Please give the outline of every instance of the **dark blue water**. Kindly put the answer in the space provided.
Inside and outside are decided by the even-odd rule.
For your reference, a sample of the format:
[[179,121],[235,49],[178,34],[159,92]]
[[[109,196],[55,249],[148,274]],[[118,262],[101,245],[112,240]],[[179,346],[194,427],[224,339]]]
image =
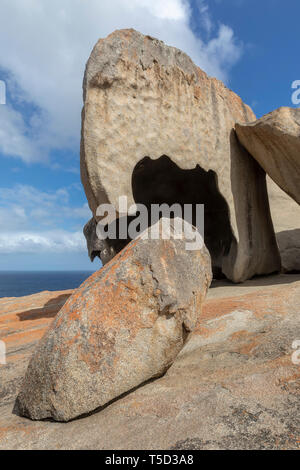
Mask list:
[[55,291],[76,288],[88,277],[93,273],[91,272],[83,271],[42,271],[22,272],[20,271],[16,272],[10,271],[8,272],[0,271],[0,297],[15,297],[33,294],[44,290]]

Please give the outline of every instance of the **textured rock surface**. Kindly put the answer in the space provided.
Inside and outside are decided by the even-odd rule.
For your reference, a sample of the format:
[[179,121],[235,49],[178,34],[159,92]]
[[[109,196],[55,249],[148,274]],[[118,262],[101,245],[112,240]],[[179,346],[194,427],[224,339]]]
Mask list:
[[276,236],[281,256],[282,266],[282,270],[285,272],[300,272],[300,228],[292,230],[279,232]]
[[104,265],[111,260],[116,254],[116,250],[114,250],[113,246],[109,246],[106,240],[102,240],[98,238],[96,231],[97,224],[94,218],[91,218],[84,227],[83,231],[86,239],[88,252],[91,261],[93,261],[96,256],[100,256],[101,252],[101,260]]
[[133,241],[104,268],[88,278],[66,303],[40,343],[30,363],[18,400],[18,406],[21,413],[33,419],[53,418],[59,421],[66,421],[90,412],[150,379],[161,375],[168,369],[183,346],[201,314],[201,306],[211,281],[210,255],[204,245],[197,251],[186,251],[186,239],[144,240],[139,238]]
[[289,196],[283,191],[268,177],[267,179],[268,185],[268,191],[270,203],[271,213],[281,258],[282,268],[283,272],[300,271],[300,206]]
[[0,366],[0,449],[9,449],[226,449],[300,449],[299,397],[300,389],[300,367],[291,362],[292,341],[299,339],[300,275],[280,275],[254,279],[238,286],[219,281],[213,284],[204,303],[200,325],[165,376],[140,388],[91,416],[67,423],[62,423],[31,421],[12,413],[15,397],[18,392],[31,353],[37,340],[32,334],[34,330],[45,329],[45,325],[51,321],[48,305],[56,306],[69,296],[59,292],[37,294],[28,298],[0,299],[0,334],[8,346],[7,366]]
[[236,125],[236,130],[239,141],[258,162],[263,167],[266,172],[284,191],[300,204],[300,110],[295,108],[282,107],[264,116],[260,119],[252,123]]
[[[132,30],[120,30],[99,41],[94,48],[87,64],[84,81],[84,107],[82,115],[81,176],[90,207],[94,215],[99,204],[109,202],[117,208],[119,195],[128,195],[129,204],[142,201],[133,196],[133,173],[138,163],[146,157],[150,157],[154,161],[165,155],[180,169],[195,169],[204,172],[199,186],[205,187],[213,175],[215,191],[223,197],[229,212],[229,220],[224,222],[233,239],[229,245],[222,240],[223,228],[214,231],[215,238],[219,237],[220,249],[218,255],[220,266],[228,278],[234,281],[241,281],[254,275],[273,272],[280,268],[279,257],[269,212],[264,172],[256,162],[239,144],[233,130],[236,121],[246,123],[254,120],[255,116],[239,97],[217,80],[209,77],[193,63],[189,57],[178,49],[166,46],[163,42]],[[214,213],[214,202],[202,199],[200,194],[197,203],[205,203],[211,213],[206,219],[206,227],[217,217]],[[153,193],[153,200],[163,201],[163,194],[157,194],[164,186],[157,188],[153,181],[148,181]],[[184,199],[187,184],[177,188],[177,197]]]
[[24,369],[27,365],[32,354],[33,348],[42,337],[47,327],[72,293],[71,289],[63,291],[51,292],[46,291],[41,293],[23,297],[13,298],[0,298],[0,339],[5,341],[7,352],[7,364],[0,367],[0,400],[2,404],[10,401],[15,395],[16,388],[19,388],[24,377]]

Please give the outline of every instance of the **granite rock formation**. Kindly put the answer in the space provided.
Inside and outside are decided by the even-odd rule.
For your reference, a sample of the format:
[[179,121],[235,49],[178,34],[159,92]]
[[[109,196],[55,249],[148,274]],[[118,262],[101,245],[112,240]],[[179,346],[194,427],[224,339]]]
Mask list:
[[239,141],[257,161],[270,177],[290,196],[300,205],[300,109],[284,107],[282,107],[251,123],[246,124],[242,123],[236,124],[236,130]]
[[0,366],[0,449],[105,449],[109,450],[162,449],[300,449],[300,365],[292,362],[292,355],[297,351],[291,347],[295,339],[300,339],[299,322],[300,300],[300,275],[276,275],[249,280],[242,285],[235,285],[227,281],[215,281],[205,300],[199,323],[173,365],[163,377],[145,385],[116,401],[98,413],[66,423],[60,423],[49,421],[31,421],[12,412],[16,396],[20,388],[31,355],[39,339],[71,292],[46,292],[26,297],[0,299],[0,337],[7,345],[7,364]]
[[171,228],[172,239],[163,239],[163,218],[158,224],[160,238],[156,240],[139,237],[124,248],[110,263],[87,279],[68,300],[39,344],[30,362],[17,402],[17,409],[24,415],[34,419],[52,418],[58,421],[67,421],[84,414],[91,412],[152,378],[160,376],[169,368],[189,337],[201,314],[201,307],[211,280],[211,264],[209,254],[204,244],[198,250],[186,251],[186,237],[178,238],[174,221]]
[[[163,42],[133,30],[120,30],[99,41],[95,46],[87,63],[84,80],[84,106],[82,114],[81,157],[81,176],[87,198],[95,220],[91,227],[99,220],[96,213],[99,203],[112,203],[117,210],[119,196],[128,196],[128,203],[205,203],[205,242],[210,252],[214,270],[219,270],[235,283],[255,276],[280,270],[280,260],[270,215],[264,170],[260,166],[239,143],[233,130],[236,122],[249,123],[256,119],[249,107],[220,81],[208,77],[183,51],[166,46]],[[92,248],[95,241],[92,235],[88,240],[90,256],[99,255],[104,263],[118,252],[118,247],[105,243],[103,256],[100,247]]]

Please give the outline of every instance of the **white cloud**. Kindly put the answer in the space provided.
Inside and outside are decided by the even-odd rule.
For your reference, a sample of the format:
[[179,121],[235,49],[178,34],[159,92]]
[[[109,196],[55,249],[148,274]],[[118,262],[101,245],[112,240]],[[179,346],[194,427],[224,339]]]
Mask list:
[[53,207],[53,205],[57,204],[61,207],[62,204],[67,204],[69,200],[69,193],[67,188],[60,188],[54,191],[48,192],[40,190],[32,186],[23,184],[17,184],[11,188],[0,187],[0,201],[11,204],[14,203],[21,204],[25,207],[41,207],[48,208]]
[[[5,106],[0,106],[0,152],[9,156],[17,156],[28,162],[39,160],[39,152],[37,147],[33,141],[26,134],[28,130],[21,113],[7,105]],[[31,130],[33,133],[33,128]]]
[[19,233],[8,232],[0,233],[0,253],[15,253],[61,253],[86,251],[86,243],[82,232],[70,232],[63,230],[52,230],[54,231],[36,232],[17,232]]
[[21,232],[35,229],[40,232],[50,228],[61,227],[72,227],[74,231],[81,230],[84,224],[92,215],[87,203],[79,206],[72,205],[72,194],[69,193],[75,188],[61,188],[51,192],[41,191],[31,186],[18,184],[11,188],[0,188],[0,225],[1,229],[0,233],[8,233]]
[[[197,64],[209,74],[225,80],[229,69],[238,59],[242,48],[237,45],[232,30],[222,24],[214,37],[210,36],[204,41],[195,36],[190,26],[190,9],[188,0],[104,0],[1,0],[0,31],[0,66],[9,72],[8,88],[11,94],[18,103],[30,103],[34,105],[34,112],[30,116],[8,106],[2,106],[0,111],[0,151],[9,156],[16,156],[28,162],[47,159],[47,153],[54,148],[63,148],[78,149],[80,132],[81,88],[84,67],[93,46],[100,37],[104,37],[115,29],[132,27],[144,33],[158,37],[169,44],[180,48],[189,54]],[[206,32],[210,33],[212,29],[212,21],[206,3],[201,1],[202,14]]]
[[217,70],[219,69],[219,73],[222,74],[222,70],[225,70],[232,66],[240,57],[241,52],[239,48],[233,46],[234,42],[234,35],[232,29],[225,25],[221,25],[218,32],[218,36],[208,42],[206,50],[211,62],[211,66]]
[[16,230],[20,229],[28,224],[28,219],[25,211],[23,207],[19,205],[14,204],[10,204],[6,207],[0,207],[0,224],[1,230]]
[[73,216],[76,217],[80,217],[86,220],[87,221],[90,217],[91,219],[91,212],[88,206],[88,203],[85,203],[82,207],[74,208],[72,211]]
[[172,20],[180,20],[185,19],[188,11],[188,4],[181,0],[164,0],[163,2],[160,0],[131,0],[126,4],[131,10],[135,10],[141,7],[145,9],[153,16],[157,18]]
[[210,34],[212,30],[213,26],[213,24],[207,3],[203,0],[196,0],[196,6],[199,12],[200,16],[200,21],[202,24],[207,33]]
[[[75,252],[86,250],[86,245],[82,230],[84,223],[91,217],[91,213],[86,202],[81,206],[71,205],[73,188],[63,188],[50,192],[41,191],[31,186],[25,185],[16,185],[11,188],[0,188],[0,253],[51,252],[51,253]],[[55,228],[64,226],[65,230],[58,230]]]

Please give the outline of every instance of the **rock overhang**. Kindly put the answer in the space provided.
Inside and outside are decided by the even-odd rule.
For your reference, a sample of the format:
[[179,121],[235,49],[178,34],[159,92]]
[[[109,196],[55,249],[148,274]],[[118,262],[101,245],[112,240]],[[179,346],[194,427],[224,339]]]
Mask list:
[[228,205],[230,225],[233,236],[230,252],[223,255],[220,268],[229,279],[239,282],[258,274],[271,273],[280,269],[280,261],[269,210],[264,171],[239,143],[235,135],[234,128],[236,122],[248,123],[256,119],[254,113],[239,97],[218,80],[207,76],[185,53],[162,42],[133,30],[119,30],[100,40],[95,46],[87,63],[84,80],[84,107],[82,117],[81,166],[82,180],[91,209],[97,221],[96,211],[99,204],[108,202],[117,207],[119,195],[126,195],[130,206],[135,202],[132,187],[132,175],[135,167],[146,155],[154,161],[166,154],[180,169],[191,170],[199,166],[206,172],[212,171],[216,174],[218,190]]

